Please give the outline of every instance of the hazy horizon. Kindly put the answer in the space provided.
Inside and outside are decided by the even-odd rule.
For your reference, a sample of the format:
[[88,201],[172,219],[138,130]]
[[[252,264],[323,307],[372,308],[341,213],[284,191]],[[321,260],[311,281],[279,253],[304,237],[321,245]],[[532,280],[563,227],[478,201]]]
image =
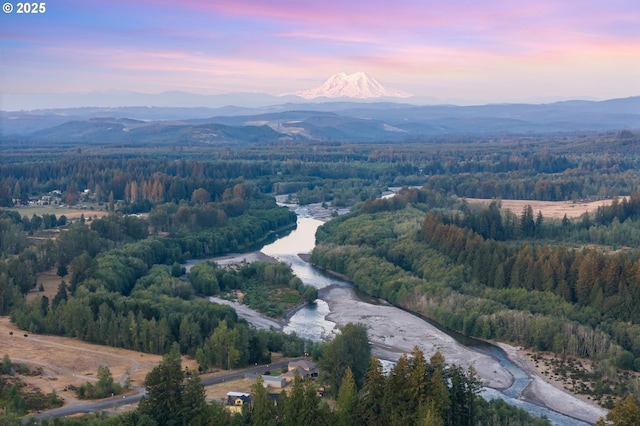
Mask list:
[[573,99],[601,100],[640,96],[640,4],[630,0],[559,2],[546,0],[524,4],[495,0],[480,3],[465,1],[442,2],[406,0],[391,3],[383,1],[321,2],[279,0],[267,2],[257,0],[179,1],[128,1],[60,1],[46,3],[46,12],[39,14],[0,13],[0,55],[2,62],[0,78],[1,108],[17,97],[29,97],[35,106],[54,94],[94,94],[123,91],[151,94],[179,91],[202,95],[219,95],[231,93],[263,93],[273,96],[314,88],[337,72],[365,71],[385,85],[422,97],[460,105],[522,102],[541,103]]
[[306,99],[292,95],[273,96],[259,93],[231,93],[215,95],[201,95],[193,92],[173,91],[154,93],[144,93],[129,91],[108,90],[101,92],[30,94],[20,95],[2,94],[0,101],[0,112],[86,108],[107,108],[111,109],[135,107],[162,108],[208,108],[213,109],[231,106],[255,108],[285,104],[308,104],[334,102],[353,102],[357,103],[392,102],[422,106],[432,105],[477,106],[496,104],[548,104],[567,101],[605,101],[619,98],[599,99],[584,97],[567,98],[555,97],[535,97],[507,102],[474,102],[461,99],[443,99],[416,96],[405,98],[374,98],[360,99],[343,97],[339,98],[326,98]]

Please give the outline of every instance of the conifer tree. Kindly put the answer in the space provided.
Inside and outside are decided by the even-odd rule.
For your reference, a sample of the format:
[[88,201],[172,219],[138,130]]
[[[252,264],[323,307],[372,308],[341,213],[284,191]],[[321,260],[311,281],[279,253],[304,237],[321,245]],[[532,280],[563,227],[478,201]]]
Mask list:
[[357,411],[364,424],[372,426],[383,426],[385,423],[383,416],[382,404],[385,388],[385,377],[383,373],[382,366],[377,357],[372,357],[366,374],[366,378],[358,404]]
[[186,380],[183,391],[182,398],[182,417],[184,422],[191,424],[197,419],[202,416],[205,411],[205,391],[199,376],[195,371],[186,370],[185,374]]
[[407,385],[412,399],[417,406],[425,402],[426,402],[426,394],[427,390],[426,386],[427,378],[427,368],[424,353],[415,345],[410,362],[410,369],[411,369]]
[[343,377],[336,401],[337,421],[337,426],[351,426],[355,424],[356,418],[357,393],[353,376],[351,370],[348,366]]
[[323,372],[324,380],[328,385],[328,389],[331,394],[336,396],[343,376],[347,367],[351,368],[357,389],[362,386],[369,363],[371,355],[371,348],[368,338],[366,327],[361,324],[356,324],[350,323],[341,328],[341,333],[336,336],[333,341],[329,342],[324,346],[322,356],[318,364]]
[[251,412],[251,424],[254,426],[276,426],[276,408],[273,403],[267,390],[264,386],[264,381],[261,375],[259,375],[251,390],[252,403]]
[[448,409],[450,403],[449,400],[449,392],[440,369],[436,369],[429,380],[427,398],[428,406],[432,407],[432,412],[441,417],[443,416]]
[[52,304],[52,308],[56,308],[62,301],[64,301],[68,300],[67,288],[66,284],[64,280],[62,280],[58,287],[58,291],[54,297]]
[[600,419],[598,425],[625,426],[640,425],[640,408],[633,395],[628,395],[627,397],[618,401],[615,406],[607,415],[608,422],[606,423]]
[[296,371],[292,387],[290,392],[287,396],[285,405],[284,406],[284,413],[283,426],[298,426],[305,423],[301,422],[303,414],[304,399],[305,395],[303,381],[298,372]]
[[184,386],[183,381],[184,376],[181,367],[181,361],[178,343],[174,343],[169,353],[166,354],[160,364],[149,373],[147,375],[144,383],[149,397],[143,399],[139,405],[140,412],[149,416],[155,420],[159,425],[181,424],[182,416],[182,398]]
[[411,368],[406,354],[403,354],[397,362],[390,372],[386,381],[383,402],[383,411],[387,419],[387,424],[392,425],[402,425],[413,424],[414,419],[416,414],[415,405],[411,399],[410,389],[407,385],[410,375]]

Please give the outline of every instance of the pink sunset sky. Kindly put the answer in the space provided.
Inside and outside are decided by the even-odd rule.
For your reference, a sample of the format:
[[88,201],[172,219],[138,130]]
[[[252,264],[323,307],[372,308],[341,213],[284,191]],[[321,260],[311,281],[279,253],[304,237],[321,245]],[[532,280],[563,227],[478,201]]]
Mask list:
[[313,88],[337,72],[365,71],[384,84],[415,95],[475,103],[535,101],[545,99],[605,99],[640,95],[640,4],[639,0],[540,0],[533,2],[507,0],[391,0],[245,0],[47,1],[45,14],[21,14],[13,13],[0,13],[0,94],[62,93],[119,90],[153,93],[176,90],[202,94],[220,94],[232,92],[259,92],[275,95]]

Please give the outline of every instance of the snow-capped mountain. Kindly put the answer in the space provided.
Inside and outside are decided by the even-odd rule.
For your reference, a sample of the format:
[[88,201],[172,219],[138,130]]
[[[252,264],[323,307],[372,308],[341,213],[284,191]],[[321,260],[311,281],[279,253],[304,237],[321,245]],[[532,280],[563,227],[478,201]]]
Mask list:
[[361,99],[387,97],[399,97],[404,98],[413,96],[410,94],[384,86],[371,76],[363,72],[356,72],[352,74],[348,74],[341,72],[329,78],[325,83],[318,87],[309,90],[293,93],[293,94],[306,99],[312,99],[320,97],[335,98],[345,97]]

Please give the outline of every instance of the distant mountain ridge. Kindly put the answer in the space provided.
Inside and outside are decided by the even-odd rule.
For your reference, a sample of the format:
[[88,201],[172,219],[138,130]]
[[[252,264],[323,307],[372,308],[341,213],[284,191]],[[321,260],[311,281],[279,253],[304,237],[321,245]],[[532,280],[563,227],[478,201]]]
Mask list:
[[536,134],[556,132],[608,131],[625,129],[640,130],[640,97],[597,101],[572,101],[538,105],[526,104],[497,104],[464,107],[448,105],[424,106],[392,102],[358,102],[288,103],[255,108],[227,107],[214,109],[206,108],[149,108],[145,107],[60,109],[23,112],[0,112],[0,134],[5,148],[17,143],[30,145],[76,143],[191,144],[202,145],[264,143],[284,140],[354,142],[394,142],[426,140],[431,137],[451,135],[479,135]]
[[0,94],[0,110],[7,111],[33,111],[51,109],[86,108],[110,108],[133,107],[160,108],[218,108],[227,106],[250,107],[261,107],[286,102],[304,102],[302,98],[293,95],[280,97],[261,93],[230,93],[215,95],[207,95],[178,91],[171,91],[152,94],[121,90],[112,90],[99,92],[77,93],[16,94]]
[[[87,108],[147,107],[154,108],[216,108],[230,106],[255,108],[284,103],[297,103],[320,102],[340,98],[362,101],[412,97],[410,94],[382,85],[373,77],[363,72],[357,72],[349,75],[343,72],[333,76],[322,85],[310,90],[276,96],[263,93],[231,93],[208,95],[178,91],[169,91],[151,94],[124,90],[111,90],[98,92],[74,93],[13,94],[0,92],[0,111],[31,111],[44,109]],[[414,104],[434,104],[443,102],[431,97],[413,97]]]

